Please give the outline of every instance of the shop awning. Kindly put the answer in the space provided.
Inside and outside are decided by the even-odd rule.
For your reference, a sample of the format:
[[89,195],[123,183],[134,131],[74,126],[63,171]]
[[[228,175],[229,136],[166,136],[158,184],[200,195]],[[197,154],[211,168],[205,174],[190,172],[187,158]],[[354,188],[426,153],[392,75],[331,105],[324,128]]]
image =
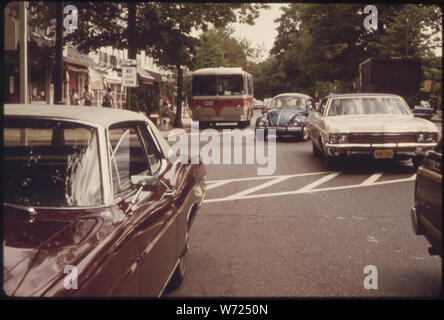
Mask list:
[[105,82],[108,84],[121,84],[122,82],[122,78],[118,75],[116,71],[112,70],[114,71],[109,71],[108,73],[104,75]]
[[137,66],[137,72],[140,77],[142,81],[152,82],[155,81],[155,78],[149,74],[146,70],[139,66]]
[[90,67],[88,68],[89,70],[90,84],[89,85],[91,90],[102,90],[104,89],[103,80],[104,73],[102,72],[97,71],[95,68]]

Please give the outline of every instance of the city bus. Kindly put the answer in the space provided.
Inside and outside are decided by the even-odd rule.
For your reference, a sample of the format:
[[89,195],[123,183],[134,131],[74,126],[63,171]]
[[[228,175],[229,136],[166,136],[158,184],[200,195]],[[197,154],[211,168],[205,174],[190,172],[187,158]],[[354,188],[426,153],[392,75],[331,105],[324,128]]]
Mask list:
[[192,73],[192,90],[191,99],[192,117],[193,121],[198,121],[201,128],[211,126],[217,123],[236,123],[241,128],[249,126],[253,113],[253,79],[251,75],[239,67],[219,67],[217,68],[206,68],[197,70]]

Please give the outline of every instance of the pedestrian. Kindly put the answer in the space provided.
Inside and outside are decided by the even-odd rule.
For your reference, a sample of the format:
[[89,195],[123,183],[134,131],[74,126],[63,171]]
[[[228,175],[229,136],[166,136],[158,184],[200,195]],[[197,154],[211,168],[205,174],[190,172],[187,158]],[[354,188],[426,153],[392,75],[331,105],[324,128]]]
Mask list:
[[72,89],[71,101],[71,105],[78,105],[76,106],[80,105],[79,99],[80,100],[78,95],[75,89]]
[[87,106],[92,106],[92,100],[94,99],[94,95],[93,94],[89,89],[88,85],[85,85],[84,88],[85,88],[85,92],[82,98],[84,101],[84,105]]
[[111,88],[107,88],[107,94],[106,92],[103,98],[103,101],[102,106],[105,107],[114,108],[114,102],[113,98],[111,94]]

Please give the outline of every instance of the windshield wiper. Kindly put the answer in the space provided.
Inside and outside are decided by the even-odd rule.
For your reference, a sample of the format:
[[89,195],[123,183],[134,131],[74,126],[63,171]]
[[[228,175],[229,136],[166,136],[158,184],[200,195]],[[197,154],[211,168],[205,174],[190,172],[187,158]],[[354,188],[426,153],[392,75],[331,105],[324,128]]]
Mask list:
[[35,209],[33,207],[20,205],[7,203],[3,203],[5,207],[6,206],[11,207],[17,209],[18,209],[25,212],[30,215],[35,215],[37,213]]

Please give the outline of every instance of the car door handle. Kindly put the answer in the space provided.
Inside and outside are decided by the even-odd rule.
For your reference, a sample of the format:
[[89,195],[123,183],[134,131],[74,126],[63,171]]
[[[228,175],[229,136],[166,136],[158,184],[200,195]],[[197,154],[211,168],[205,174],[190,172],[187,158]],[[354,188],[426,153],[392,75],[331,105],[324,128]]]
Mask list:
[[162,199],[166,197],[174,197],[176,195],[176,191],[178,190],[174,189],[168,189],[163,193],[162,198]]

